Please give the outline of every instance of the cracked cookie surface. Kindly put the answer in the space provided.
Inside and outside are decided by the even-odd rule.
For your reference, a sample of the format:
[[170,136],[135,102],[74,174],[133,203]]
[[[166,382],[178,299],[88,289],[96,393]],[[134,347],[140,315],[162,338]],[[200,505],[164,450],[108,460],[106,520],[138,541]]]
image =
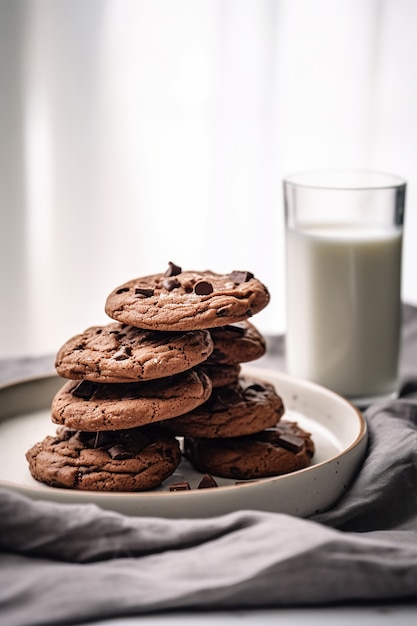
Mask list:
[[150,429],[136,429],[106,433],[107,437],[95,448],[95,434],[70,430],[64,427],[59,427],[55,436],[48,436],[42,441],[34,445],[26,454],[32,476],[39,481],[54,487],[99,491],[143,491],[157,487],[174,472],[181,460],[181,454],[177,440],[154,432]]
[[248,480],[290,473],[304,468],[308,466],[314,453],[314,444],[310,434],[299,427],[297,423],[286,420],[281,420],[276,426],[250,436],[221,439],[206,439],[186,438],[184,443],[185,455],[196,468],[200,471],[227,478],[232,478],[240,480]]
[[135,279],[127,282],[113,290],[106,300],[105,311],[112,318],[120,322],[146,329],[157,330],[186,330],[205,329],[245,320],[261,310],[268,304],[270,296],[266,287],[248,271],[234,271],[229,274],[218,274],[209,270],[200,272],[192,271],[185,271],[171,263],[166,272]]
[[52,402],[52,422],[83,431],[93,431],[127,429],[173,418],[195,408],[206,401],[210,395],[212,387],[208,376],[197,368],[169,377],[145,382],[104,384],[87,381],[68,381],[57,393]]
[[207,402],[188,413],[162,423],[161,427],[174,434],[179,436],[211,438],[235,437],[255,433],[275,425],[280,419],[284,411],[283,402],[272,384],[251,377],[241,376],[238,383],[214,389]]
[[156,379],[172,375],[189,369],[200,363],[209,357],[213,349],[213,344],[209,330],[200,330],[185,332],[157,332],[144,330],[117,322],[113,322],[105,326],[93,326],[68,340],[57,353],[55,367],[60,376],[70,379],[83,379],[101,383],[110,382],[117,383]]

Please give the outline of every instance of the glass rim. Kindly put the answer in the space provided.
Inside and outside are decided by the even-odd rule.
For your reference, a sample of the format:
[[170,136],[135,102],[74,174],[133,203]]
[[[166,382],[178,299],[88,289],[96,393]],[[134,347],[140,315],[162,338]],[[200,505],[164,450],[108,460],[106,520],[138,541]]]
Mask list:
[[[336,191],[362,191],[383,190],[405,188],[407,183],[406,180],[399,176],[375,170],[351,169],[317,169],[315,170],[306,170],[294,173],[284,177],[283,182],[284,186],[290,185],[297,188]],[[351,184],[347,183],[349,179],[353,182]],[[359,182],[362,177],[363,183]]]

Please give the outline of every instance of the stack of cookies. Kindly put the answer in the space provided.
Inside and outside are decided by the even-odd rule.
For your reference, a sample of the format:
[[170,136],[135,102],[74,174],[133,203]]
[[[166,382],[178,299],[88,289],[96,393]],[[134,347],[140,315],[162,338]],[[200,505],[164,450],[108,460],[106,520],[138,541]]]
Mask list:
[[307,466],[313,453],[312,438],[295,424],[281,420],[284,409],[282,401],[271,384],[241,375],[241,364],[258,358],[265,353],[265,339],[248,320],[269,303],[269,293],[265,286],[249,272],[238,271],[223,275],[208,271],[184,271],[172,262],[165,272],[132,280],[114,289],[107,299],[105,309],[112,321],[105,326],[95,326],[68,340],[59,351],[56,358],[56,371],[67,381],[52,400],[52,422],[59,425],[55,436],[49,436],[32,447],[26,455],[33,478],[52,486],[86,490],[115,491],[143,491],[157,487],[173,474],[185,454],[194,467],[207,475],[199,487],[217,486],[210,474],[244,480],[288,472]]

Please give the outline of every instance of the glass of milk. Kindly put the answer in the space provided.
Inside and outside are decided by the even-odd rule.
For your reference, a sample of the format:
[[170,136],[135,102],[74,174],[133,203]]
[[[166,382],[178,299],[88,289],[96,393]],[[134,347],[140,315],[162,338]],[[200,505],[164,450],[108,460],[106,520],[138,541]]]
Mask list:
[[284,181],[284,197],[286,232],[287,366],[289,374],[316,382],[348,398],[363,408],[377,400],[396,396],[398,386],[401,316],[401,262],[406,183],[396,176],[369,171],[311,171],[288,176]]

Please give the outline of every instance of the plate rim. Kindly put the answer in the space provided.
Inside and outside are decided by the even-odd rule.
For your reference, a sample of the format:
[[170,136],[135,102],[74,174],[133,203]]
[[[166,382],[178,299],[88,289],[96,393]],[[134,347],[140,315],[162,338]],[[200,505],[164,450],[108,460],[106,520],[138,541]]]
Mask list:
[[[258,376],[261,380],[263,375],[269,378],[279,378],[317,393],[327,395],[342,403],[354,413],[359,422],[359,431],[354,441],[336,454],[310,466],[286,474],[239,482],[238,484],[220,485],[215,489],[216,493],[224,490],[253,488],[256,483],[264,485],[276,482],[282,482],[294,476],[298,476],[334,462],[343,457],[365,440],[367,439],[368,429],[366,420],[360,409],[347,399],[333,391],[314,382],[299,378],[282,371],[277,371],[248,364],[242,364],[241,375]],[[114,491],[108,492],[89,490],[76,490],[60,487],[54,487],[43,484],[38,485],[24,484],[0,478],[0,488],[18,491],[40,496],[54,493],[68,496],[76,494],[77,498],[88,500],[94,495],[94,500],[105,500],[110,498],[118,500],[131,500],[139,498],[176,498],[179,494],[168,491],[158,491],[154,490],[130,492],[126,491],[120,492]],[[57,374],[52,372],[42,374],[25,376],[15,380],[0,384],[0,396],[4,390],[25,384],[55,379],[65,381]],[[202,497],[209,490],[200,490],[194,489],[181,492],[182,497]]]

